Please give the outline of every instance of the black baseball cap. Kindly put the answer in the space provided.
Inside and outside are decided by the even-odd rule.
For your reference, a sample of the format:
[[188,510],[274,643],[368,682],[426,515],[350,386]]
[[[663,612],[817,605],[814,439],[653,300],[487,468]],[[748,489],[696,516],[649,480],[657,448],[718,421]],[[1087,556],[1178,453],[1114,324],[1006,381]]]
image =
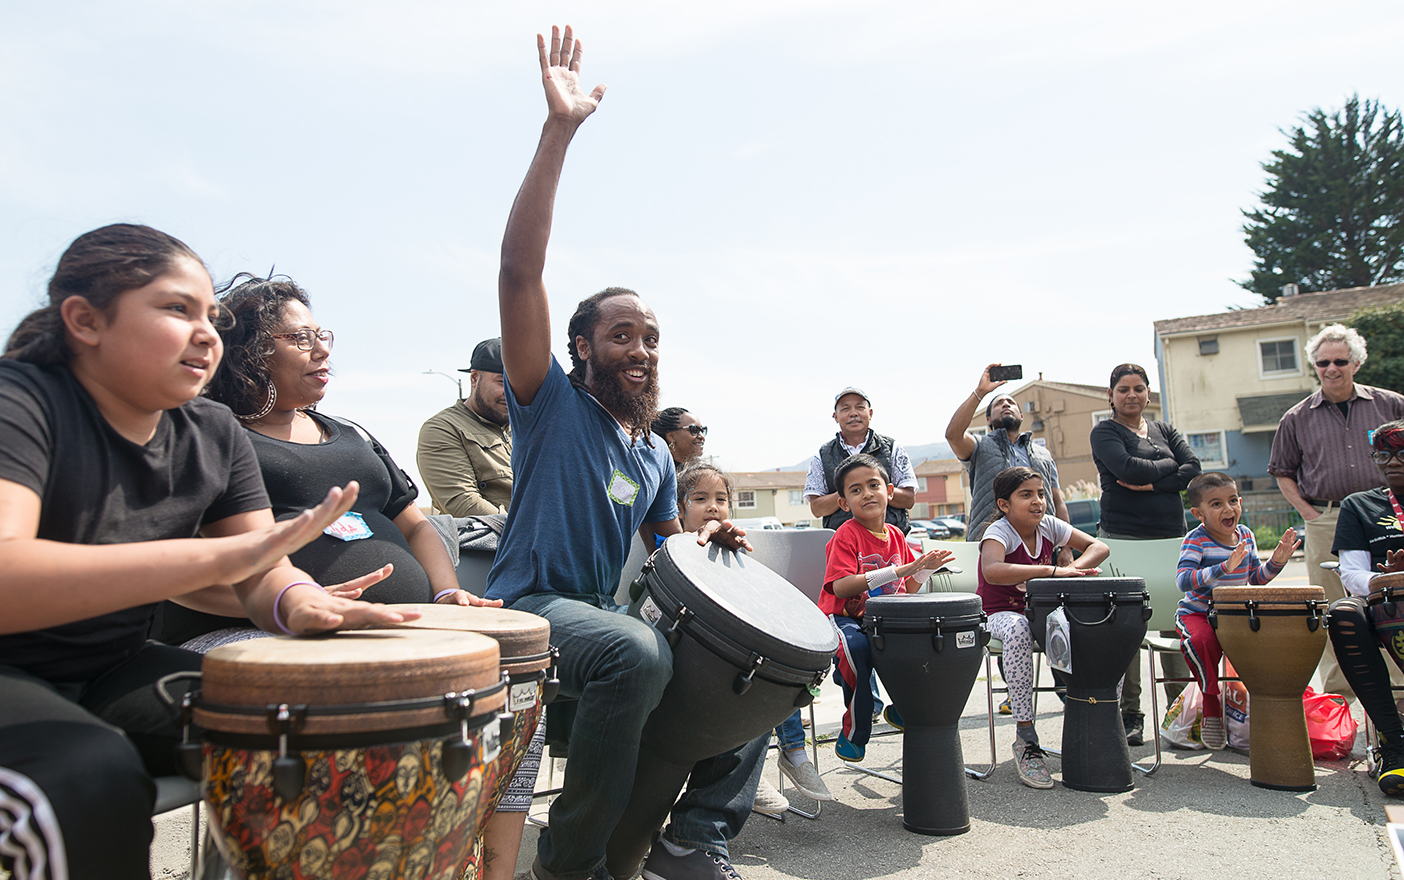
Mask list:
[[469,372],[473,370],[495,373],[504,373],[501,351],[501,339],[499,337],[482,341],[475,348],[472,355],[469,368],[461,368],[459,372]]

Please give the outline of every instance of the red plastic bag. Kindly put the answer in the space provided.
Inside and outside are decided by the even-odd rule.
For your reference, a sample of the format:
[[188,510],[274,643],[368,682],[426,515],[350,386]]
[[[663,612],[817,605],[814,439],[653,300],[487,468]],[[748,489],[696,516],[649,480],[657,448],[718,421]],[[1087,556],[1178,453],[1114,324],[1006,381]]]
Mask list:
[[1339,760],[1349,755],[1355,742],[1358,726],[1342,696],[1330,694],[1318,694],[1309,686],[1303,694],[1303,705],[1314,759]]

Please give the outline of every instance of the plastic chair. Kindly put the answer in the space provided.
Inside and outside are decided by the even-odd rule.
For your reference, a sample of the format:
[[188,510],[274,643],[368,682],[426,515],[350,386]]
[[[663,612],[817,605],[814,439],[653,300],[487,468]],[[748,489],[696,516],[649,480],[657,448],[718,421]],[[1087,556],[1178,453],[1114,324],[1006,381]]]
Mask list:
[[[1111,554],[1101,567],[1104,577],[1136,577],[1144,579],[1152,613],[1147,623],[1147,634],[1142,645],[1148,656],[1155,748],[1154,760],[1148,765],[1133,763],[1132,767],[1146,775],[1152,775],[1162,765],[1162,746],[1159,733],[1161,714],[1159,710],[1157,685],[1169,682],[1190,684],[1194,678],[1171,677],[1157,673],[1157,656],[1180,652],[1180,638],[1174,632],[1176,609],[1183,594],[1176,583],[1177,569],[1183,538],[1136,540],[1104,538],[1103,542],[1111,548]],[[1158,635],[1169,631],[1169,636]]]
[[[822,592],[827,561],[825,548],[834,531],[826,528],[793,530],[755,530],[748,532],[747,537],[754,549],[749,556],[782,576],[815,604]],[[811,737],[811,758],[817,770],[819,739],[815,725],[813,703],[808,708]],[[812,814],[790,805],[789,811],[808,819],[816,819],[822,810],[822,802],[818,802]],[[779,776],[779,791],[784,792],[785,778],[782,772]]]
[[979,559],[979,544],[972,542],[941,541],[924,538],[921,541],[924,552],[936,549],[944,549],[953,552],[954,558],[943,568],[931,574],[923,588],[924,592],[962,592],[975,593],[978,586],[977,574]]

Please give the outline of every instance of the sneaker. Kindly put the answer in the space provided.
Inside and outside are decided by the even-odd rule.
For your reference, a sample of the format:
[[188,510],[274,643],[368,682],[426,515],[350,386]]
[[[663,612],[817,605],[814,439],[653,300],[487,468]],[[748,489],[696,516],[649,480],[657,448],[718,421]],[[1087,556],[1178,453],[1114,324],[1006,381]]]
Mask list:
[[1126,735],[1126,741],[1129,746],[1139,746],[1144,744],[1144,715],[1123,715],[1122,719]]
[[1035,789],[1052,789],[1054,784],[1045,762],[1045,754],[1038,744],[1017,739],[1012,746],[1018,777],[1022,783]]
[[1227,744],[1225,725],[1222,718],[1217,716],[1205,716],[1201,724],[1201,740],[1206,749],[1221,750],[1225,748]]
[[802,795],[815,801],[832,801],[833,797],[818,773],[814,763],[806,759],[798,765],[793,765],[783,753],[778,760],[780,770]]
[[753,811],[762,815],[777,819],[781,819],[790,806],[788,800],[763,775],[759,781],[753,805]]
[[899,731],[904,730],[904,725],[902,719],[895,706],[890,705],[883,711],[883,719],[890,725]]
[[865,754],[865,747],[856,745],[847,739],[844,735],[840,733],[835,744],[836,755],[842,760],[855,763],[863,761]]
[[1377,782],[1382,792],[1387,795],[1394,796],[1404,795],[1404,748],[1387,742],[1381,742],[1377,757]]
[[725,856],[694,849],[684,856],[676,856],[661,840],[654,845],[642,870],[643,880],[741,880],[740,876]]
[[1012,715],[1011,700],[1007,697],[998,705],[998,714],[1003,715]]

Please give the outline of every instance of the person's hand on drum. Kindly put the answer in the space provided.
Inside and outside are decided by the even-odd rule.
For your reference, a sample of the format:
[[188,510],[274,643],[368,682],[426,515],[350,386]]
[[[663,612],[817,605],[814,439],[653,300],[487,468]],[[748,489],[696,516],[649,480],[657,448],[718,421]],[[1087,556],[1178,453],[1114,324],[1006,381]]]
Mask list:
[[[1301,546],[1301,542],[1297,540],[1297,534],[1295,528],[1289,527],[1282,536],[1271,556],[1272,562],[1279,567],[1284,565],[1288,562],[1295,551]],[[1404,551],[1401,551],[1400,567],[1404,569]]]
[[1398,550],[1396,551],[1386,551],[1386,562],[1378,564],[1377,568],[1384,573],[1388,573],[1404,571],[1404,550]]
[[443,594],[435,600],[435,604],[454,605],[476,607],[501,607],[503,603],[501,599],[489,600],[485,599],[465,590],[459,590]]
[[335,630],[355,629],[402,622],[416,619],[421,615],[417,612],[391,606],[346,599],[334,596],[317,585],[305,581],[291,585],[282,592],[274,606],[274,621],[279,630],[296,635],[307,635]]
[[750,551],[755,550],[745,538],[746,533],[744,529],[736,526],[729,520],[708,520],[696,531],[699,546],[712,542],[727,549],[736,550],[744,549]]
[[1052,577],[1070,577],[1095,576],[1100,574],[1100,568],[1096,567],[1081,568],[1075,563],[1070,566],[1053,566],[1053,572]]

